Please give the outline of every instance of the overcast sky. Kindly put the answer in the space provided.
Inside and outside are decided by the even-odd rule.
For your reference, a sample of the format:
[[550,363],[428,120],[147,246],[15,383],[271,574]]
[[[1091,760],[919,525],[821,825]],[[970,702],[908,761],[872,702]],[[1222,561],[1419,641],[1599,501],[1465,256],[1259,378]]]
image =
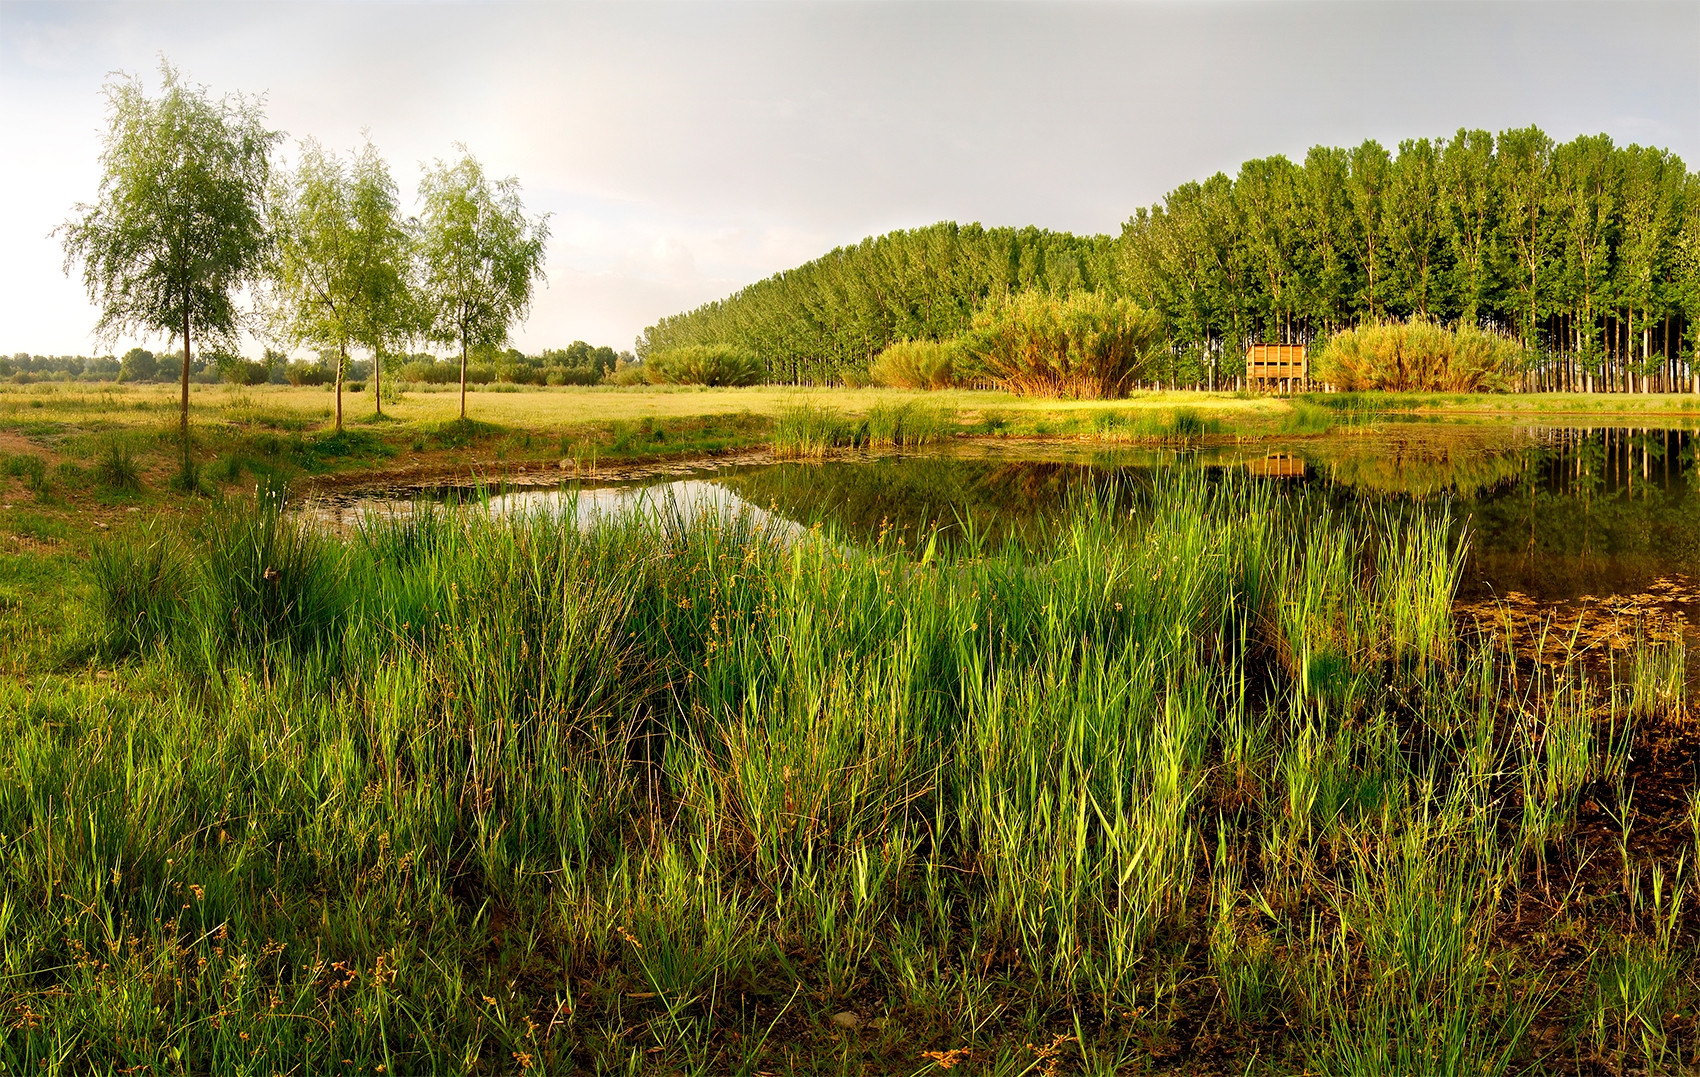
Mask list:
[[0,352],[93,353],[96,314],[49,232],[96,192],[106,73],[143,73],[155,92],[160,54],[212,90],[265,93],[268,118],[293,141],[313,135],[330,149],[353,150],[368,127],[410,203],[420,165],[464,141],[492,174],[518,176],[529,209],[552,213],[547,284],[514,342],[531,351],[580,339],[627,349],[644,326],[864,236],[946,219],[1114,234],[1129,215],[1179,184],[1277,152],[1298,159],[1314,144],[1344,145],[1537,124],[1562,141],[1584,132],[1670,148],[1694,166],[1700,157],[1700,4],[1421,3],[655,4],[25,4],[0,2]]

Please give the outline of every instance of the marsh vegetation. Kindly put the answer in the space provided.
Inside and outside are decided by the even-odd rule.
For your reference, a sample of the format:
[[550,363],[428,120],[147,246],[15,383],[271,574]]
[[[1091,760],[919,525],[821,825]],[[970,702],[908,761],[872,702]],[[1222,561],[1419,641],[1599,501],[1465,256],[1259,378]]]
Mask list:
[[264,500],[98,547],[57,670],[6,682],[0,714],[0,856],[5,1066],[27,1073],[149,1066],[159,1072],[919,1072],[958,1064],[970,1072],[1493,1073],[1672,1069],[1695,1062],[1693,716],[1680,635],[1586,656],[1555,647],[1532,657],[1511,625],[1456,618],[1453,603],[1467,551],[1442,503],[1335,505],[1275,484],[1167,473],[1119,492],[1079,487],[1042,529],[1002,540],[766,533],[748,516],[658,511],[609,520],[420,509],[335,538]]

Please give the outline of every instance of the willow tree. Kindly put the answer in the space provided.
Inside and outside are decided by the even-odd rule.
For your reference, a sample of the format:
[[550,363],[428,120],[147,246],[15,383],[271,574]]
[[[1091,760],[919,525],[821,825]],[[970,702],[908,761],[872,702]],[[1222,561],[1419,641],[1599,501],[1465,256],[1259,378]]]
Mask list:
[[512,177],[492,182],[465,146],[457,146],[463,155],[453,166],[440,161],[425,173],[418,192],[423,204],[419,242],[423,296],[433,340],[460,346],[460,418],[466,418],[467,359],[470,348],[505,346],[511,324],[529,311],[535,281],[544,279],[542,268],[548,231],[547,217],[527,218],[519,194],[518,180]]
[[275,327],[291,344],[308,344],[338,353],[335,378],[335,430],[342,431],[342,387],[348,347],[353,340],[355,275],[349,189],[345,165],[335,153],[327,153],[311,138],[302,144],[301,160],[280,185],[276,202],[277,242]]
[[356,306],[353,311],[353,337],[372,353],[376,414],[382,415],[382,366],[385,353],[418,328],[418,309],[412,283],[413,241],[401,215],[397,187],[382,156],[369,141],[352,165],[350,206],[355,240],[354,269],[358,278]]
[[205,87],[188,85],[168,62],[161,60],[161,97],[149,98],[139,77],[116,74],[104,86],[110,116],[101,154],[102,176],[96,203],[75,205],[76,216],[61,225],[67,272],[80,261],[85,289],[101,312],[95,335],[109,341],[123,334],[180,336],[182,340],[180,429],[182,480],[186,489],[194,486],[189,437],[189,380],[195,340],[233,345],[242,321],[236,297],[263,277],[270,239],[264,202],[270,175],[269,150],[282,135],[266,128],[261,100],[233,93],[214,100]]
[[[343,426],[342,392],[350,345],[371,348],[375,366],[380,365],[383,346],[406,328],[408,241],[400,220],[395,188],[382,159],[369,142],[350,169],[337,154],[325,152],[314,140],[303,143],[301,161],[280,187],[277,199],[277,329],[294,344],[308,344],[337,352],[335,426],[339,433]],[[381,380],[374,385],[381,397]]]

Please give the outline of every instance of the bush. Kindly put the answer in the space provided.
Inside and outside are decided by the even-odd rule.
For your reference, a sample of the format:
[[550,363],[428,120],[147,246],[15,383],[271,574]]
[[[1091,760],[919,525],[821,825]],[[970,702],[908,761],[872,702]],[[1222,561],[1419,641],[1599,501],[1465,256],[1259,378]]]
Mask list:
[[962,340],[963,352],[980,374],[1016,395],[1086,398],[1120,398],[1149,365],[1162,334],[1161,318],[1130,301],[1096,293],[1078,293],[1065,297],[1030,291],[990,302],[976,314],[971,331]]
[[1451,330],[1431,320],[1416,319],[1405,323],[1386,322],[1374,323],[1335,333],[1313,357],[1313,378],[1348,391],[1378,390],[1399,391],[1502,392],[1510,390],[1513,376],[1523,366],[1526,354],[1520,342],[1469,324]]
[[763,376],[762,364],[753,354],[731,345],[694,345],[660,351],[648,357],[643,365],[650,384],[688,384],[708,386],[746,386],[758,383]]
[[580,386],[596,385],[602,381],[603,375],[599,368],[592,366],[557,367],[548,368],[544,383],[553,386],[571,385]]
[[333,379],[332,372],[321,362],[290,362],[285,369],[286,380],[293,386],[316,386],[330,383]]
[[647,371],[645,365],[640,363],[632,363],[621,360],[606,378],[608,383],[619,386],[634,386],[648,383]]
[[270,381],[272,372],[270,364],[262,361],[249,360],[238,356],[221,356],[217,365],[221,379],[227,383],[242,386],[250,386],[266,384]]
[[404,364],[398,373],[401,380],[406,382],[430,384],[445,384],[458,381],[458,362],[440,362],[429,359],[417,359]]
[[543,368],[520,363],[509,362],[495,365],[496,381],[516,385],[547,385],[547,371]]
[[958,347],[955,343],[926,340],[903,340],[889,345],[874,361],[868,374],[875,385],[904,389],[933,390],[949,388],[955,384],[955,370]]

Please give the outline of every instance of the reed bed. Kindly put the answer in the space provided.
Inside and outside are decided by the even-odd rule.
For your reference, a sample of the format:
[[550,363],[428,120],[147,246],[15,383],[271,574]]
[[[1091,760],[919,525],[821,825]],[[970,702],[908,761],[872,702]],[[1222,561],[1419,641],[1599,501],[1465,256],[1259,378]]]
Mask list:
[[944,410],[910,402],[873,406],[864,417],[855,418],[835,409],[808,404],[793,405],[780,412],[775,421],[773,439],[774,454],[781,459],[821,458],[836,450],[854,449],[917,448],[932,444],[956,431],[955,417]]
[[[849,545],[822,531],[780,541],[746,517],[496,518],[477,510],[376,518],[346,541],[320,536],[272,504],[220,515],[199,532],[101,552],[91,632],[117,664],[114,685],[52,676],[0,687],[0,1062],[7,1072],[915,1073],[962,1065],[965,1072],[1500,1073],[1564,1069],[1584,1059],[1642,1068],[1693,1063],[1693,856],[1700,810],[1685,808],[1677,855],[1650,856],[1636,841],[1631,743],[1687,713],[1680,656],[1647,646],[1622,682],[1598,683],[1580,669],[1518,665],[1504,640],[1457,635],[1449,611],[1463,553],[1441,512],[1321,514],[1269,486],[1164,478],[1131,505],[1086,496],[1045,535],[999,546]],[[1576,824],[1585,800],[1622,818],[1607,852]],[[1506,929],[1533,902],[1564,947]]]

